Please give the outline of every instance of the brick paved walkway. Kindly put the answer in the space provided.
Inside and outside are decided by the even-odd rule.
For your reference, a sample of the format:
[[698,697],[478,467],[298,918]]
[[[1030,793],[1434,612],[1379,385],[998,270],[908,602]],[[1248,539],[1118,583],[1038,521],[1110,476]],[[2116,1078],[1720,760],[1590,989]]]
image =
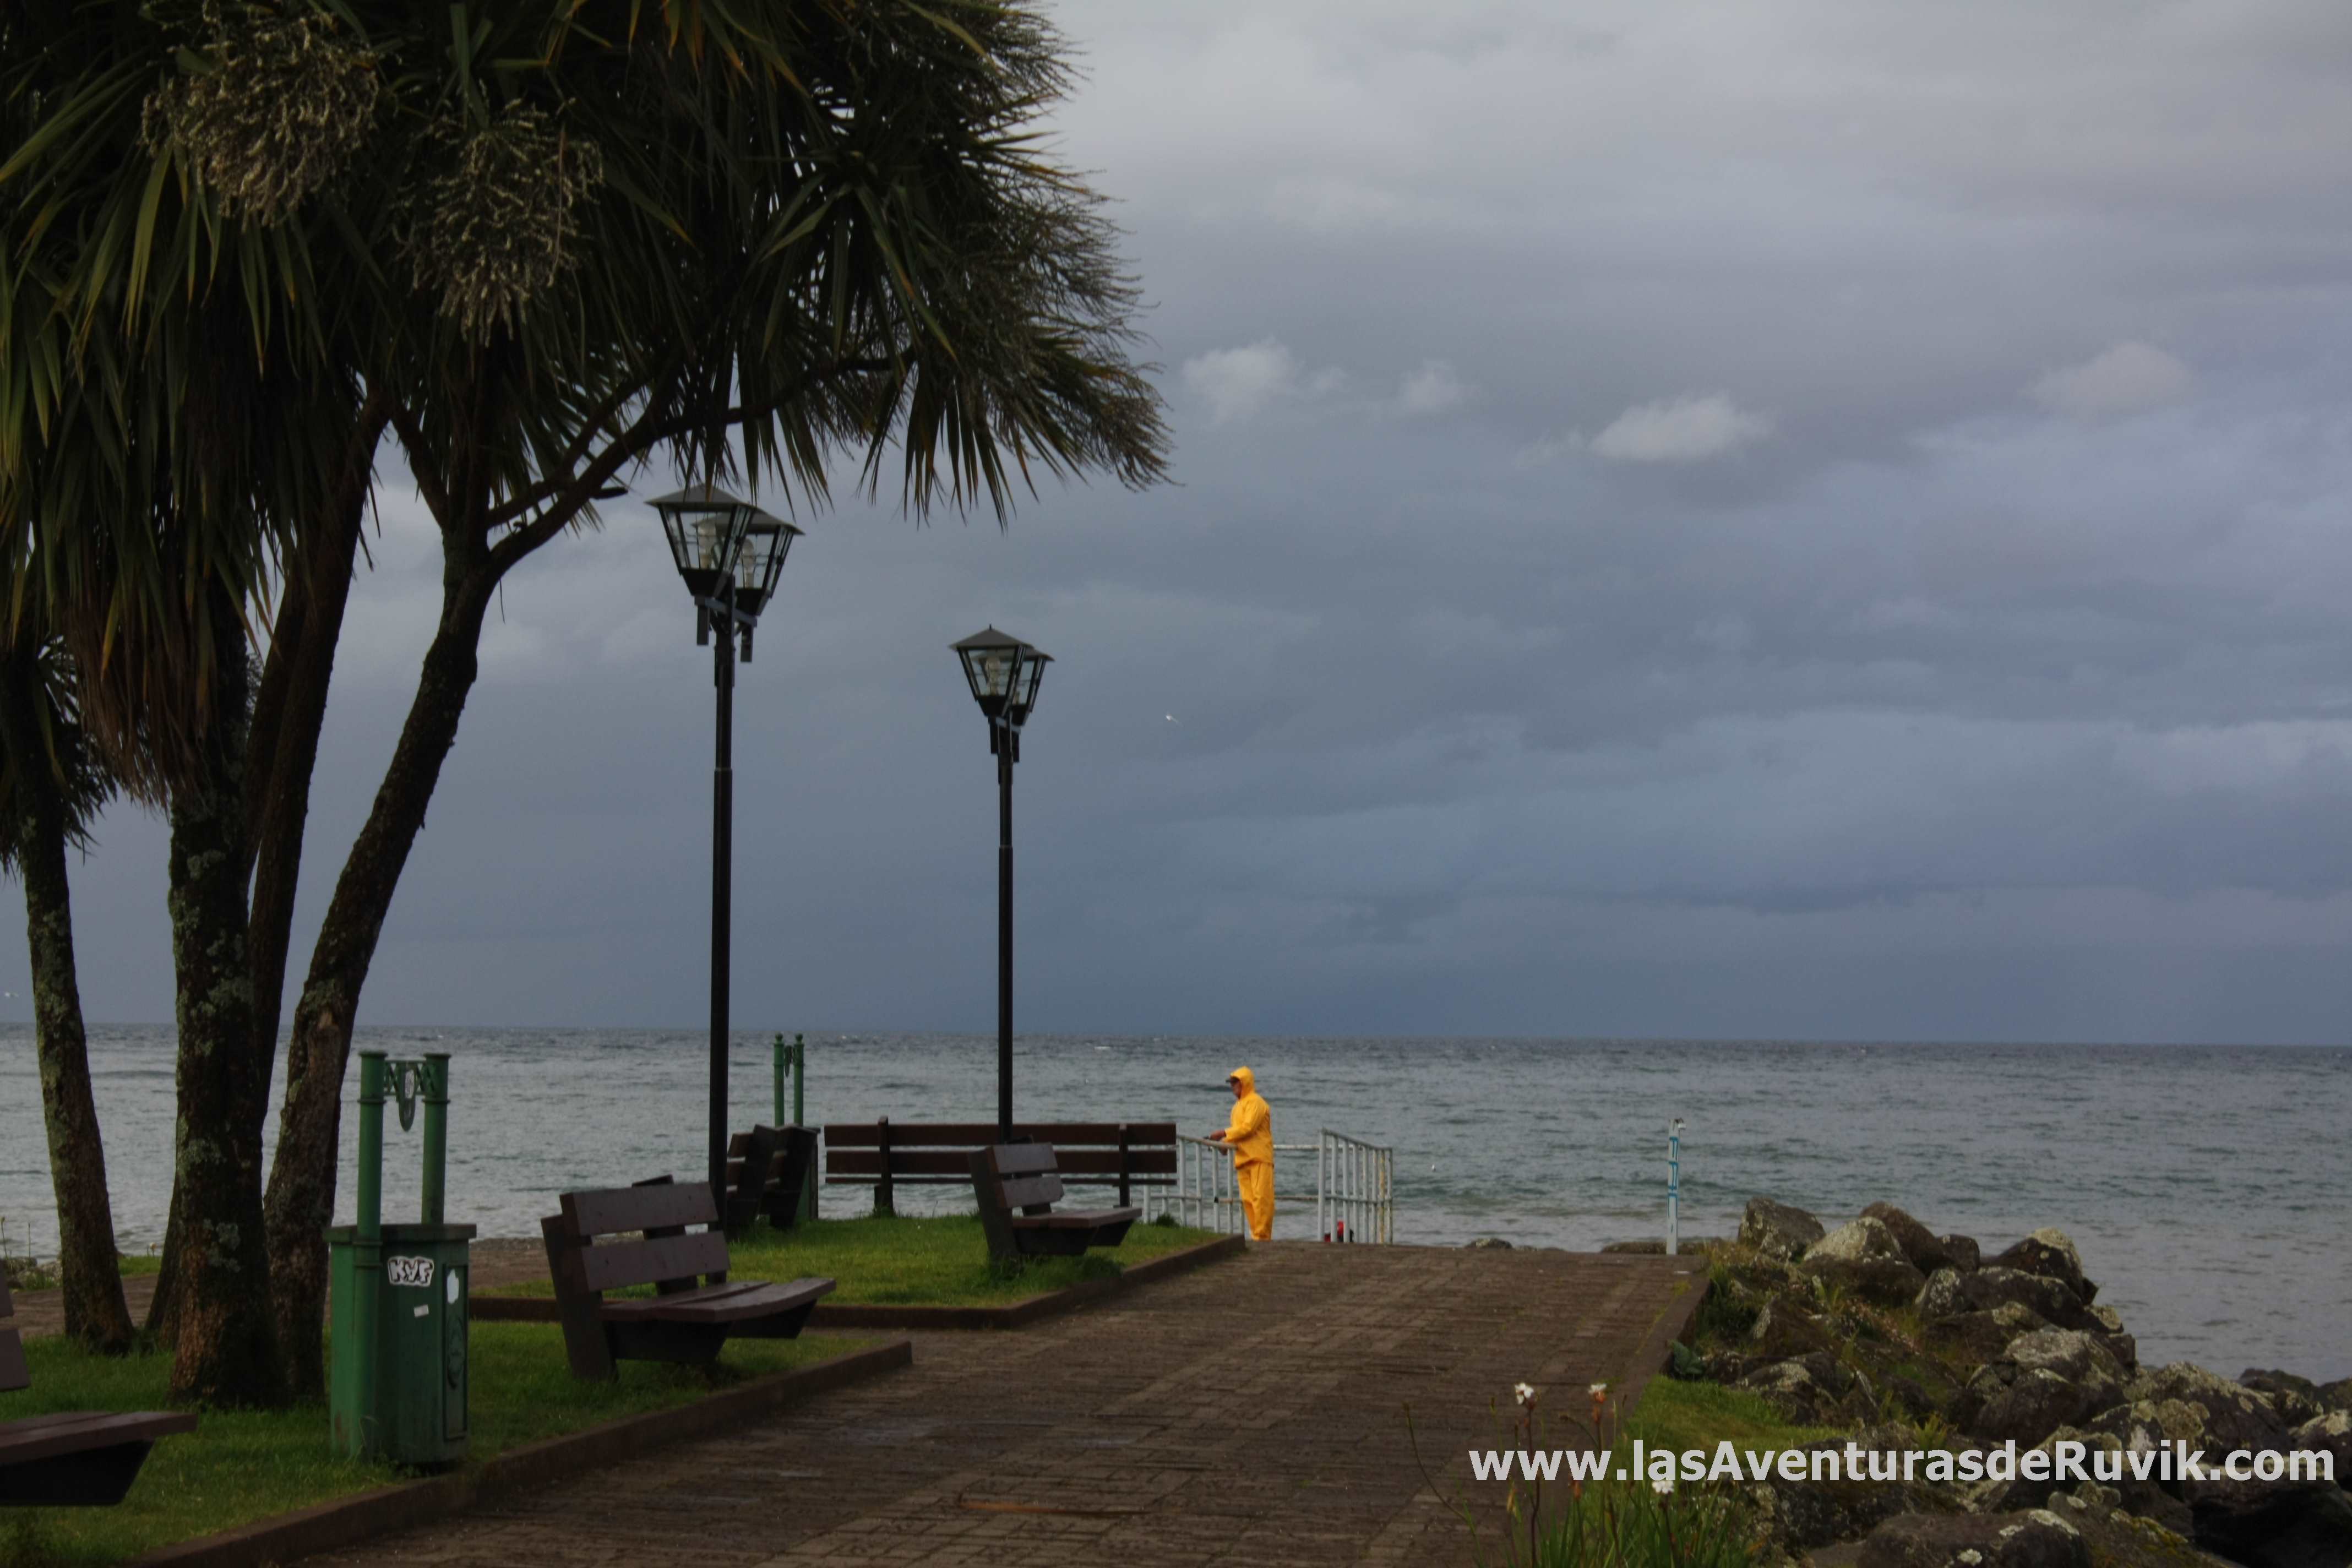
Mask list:
[[1550,1408],[1582,1407],[1591,1381],[1639,1387],[1700,1283],[1691,1258],[1278,1243],[1097,1308],[1013,1332],[922,1336],[911,1368],[814,1400],[753,1428],[679,1447],[360,1551],[312,1560],[310,1568],[402,1563],[470,1568],[640,1563],[742,1568],[757,1564],[1005,1564],[1450,1563],[1469,1560],[1465,1533],[1425,1487],[1404,1422],[1410,1405],[1423,1451],[1451,1489],[1466,1482],[1465,1447],[1496,1444],[1515,1381],[1538,1384]]

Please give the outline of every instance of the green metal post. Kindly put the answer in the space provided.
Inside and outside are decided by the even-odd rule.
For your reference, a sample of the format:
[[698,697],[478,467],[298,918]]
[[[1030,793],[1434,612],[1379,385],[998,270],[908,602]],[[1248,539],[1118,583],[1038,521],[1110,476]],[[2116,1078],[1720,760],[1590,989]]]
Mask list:
[[376,1050],[361,1052],[360,1131],[356,1177],[356,1223],[353,1313],[356,1343],[349,1347],[348,1367],[357,1394],[354,1406],[361,1430],[352,1435],[358,1440],[352,1453],[377,1453],[381,1436],[365,1429],[377,1419],[376,1381],[380,1331],[381,1209],[385,1053]]
[[783,1125],[784,1103],[784,1083],[789,1053],[781,1032],[773,1036],[772,1049],[772,1125]]
[[[793,1048],[793,1121],[795,1126],[805,1126],[804,1093],[806,1065],[806,1047],[803,1035],[796,1033]],[[803,1186],[801,1197],[801,1219],[813,1222],[817,1216],[817,1188],[819,1173],[812,1169],[809,1180]]]
[[424,1057],[422,1094],[424,1113],[420,1222],[428,1225],[444,1224],[448,1074],[448,1053],[426,1053]]

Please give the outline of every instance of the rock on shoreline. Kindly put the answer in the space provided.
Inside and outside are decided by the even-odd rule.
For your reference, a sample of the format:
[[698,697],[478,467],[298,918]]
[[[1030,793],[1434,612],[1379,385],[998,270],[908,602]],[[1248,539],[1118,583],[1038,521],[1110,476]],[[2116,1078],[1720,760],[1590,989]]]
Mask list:
[[1942,1234],[1888,1202],[1833,1226],[1803,1209],[1761,1195],[1749,1202],[1736,1239],[1693,1244],[1710,1257],[1711,1293],[1699,1316],[1696,1355],[1677,1355],[1677,1369],[1759,1394],[1794,1425],[1833,1428],[1871,1454],[1925,1448],[2048,1449],[2071,1442],[2091,1455],[2144,1453],[2179,1442],[2217,1462],[2229,1450],[2326,1452],[2335,1458],[2335,1484],[2152,1479],[2058,1484],[2011,1478],[1967,1485],[1917,1481],[1764,1482],[1748,1488],[1767,1530],[1770,1563],[1803,1563],[1815,1549],[1855,1541],[1834,1559],[1876,1568],[2064,1564],[2242,1563],[2248,1568],[2347,1568],[2352,1560],[2352,1377],[2326,1384],[2282,1369],[2250,1369],[2234,1382],[2188,1363],[2145,1368],[2120,1314],[2101,1304],[2076,1245],[2059,1229],[2039,1229],[1990,1256],[1972,1237]]

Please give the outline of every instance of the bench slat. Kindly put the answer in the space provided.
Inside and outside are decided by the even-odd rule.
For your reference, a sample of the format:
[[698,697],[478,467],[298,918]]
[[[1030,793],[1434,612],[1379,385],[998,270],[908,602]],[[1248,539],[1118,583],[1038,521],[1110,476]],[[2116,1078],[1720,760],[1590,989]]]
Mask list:
[[1140,1215],[1140,1209],[1129,1207],[1111,1210],[1089,1212],[1057,1212],[1037,1215],[1011,1215],[1010,1224],[1017,1229],[1095,1228],[1125,1221],[1130,1223]]
[[163,1436],[194,1431],[198,1419],[194,1414],[181,1412],[75,1412],[0,1425],[0,1462],[12,1465],[131,1443],[150,1443]]
[[725,1272],[730,1268],[726,1237],[715,1230],[637,1241],[607,1243],[580,1249],[578,1256],[586,1288],[593,1291]]
[[1063,1186],[1057,1178],[1049,1173],[1042,1176],[1022,1177],[998,1181],[997,1185],[1002,1205],[1008,1209],[1016,1210],[1059,1202],[1063,1196]]
[[[891,1123],[888,1131],[891,1147],[959,1147],[967,1149],[995,1144],[1000,1137],[996,1123]],[[1012,1132],[1016,1140],[1054,1144],[1107,1144],[1116,1149],[1120,1141],[1120,1122],[1089,1123],[1014,1123]],[[875,1122],[824,1124],[824,1136],[828,1148],[876,1148],[880,1143],[879,1128]],[[1175,1144],[1178,1126],[1172,1121],[1125,1123],[1129,1147]]]
[[1031,1143],[994,1146],[991,1152],[992,1164],[1000,1176],[1008,1177],[1057,1171],[1059,1166],[1055,1149],[1052,1145]]
[[721,1287],[722,1294],[701,1292],[608,1302],[600,1310],[600,1316],[613,1321],[733,1323],[777,1315],[819,1299],[835,1289],[830,1279],[805,1279],[787,1282],[754,1284],[740,1290]]
[[718,1213],[708,1182],[656,1184],[563,1194],[561,1206],[574,1233],[581,1237],[717,1222]]
[[14,1315],[12,1300],[5,1276],[5,1271],[0,1271],[0,1318],[6,1318]]
[[29,1371],[18,1331],[0,1329],[0,1391],[16,1391],[29,1388],[31,1384]]
[[[904,1150],[894,1147],[888,1159],[894,1179],[950,1175],[959,1182],[969,1178],[965,1161],[971,1150]],[[882,1169],[882,1153],[874,1148],[827,1149],[824,1163],[826,1176],[837,1179],[859,1177],[871,1181]],[[1060,1149],[1060,1168],[1066,1178],[1079,1175],[1116,1179],[1119,1171],[1119,1151],[1110,1150]],[[1173,1150],[1134,1149],[1128,1155],[1128,1172],[1138,1180],[1172,1177],[1177,1172],[1177,1156]],[[730,1180],[737,1177],[730,1167]]]

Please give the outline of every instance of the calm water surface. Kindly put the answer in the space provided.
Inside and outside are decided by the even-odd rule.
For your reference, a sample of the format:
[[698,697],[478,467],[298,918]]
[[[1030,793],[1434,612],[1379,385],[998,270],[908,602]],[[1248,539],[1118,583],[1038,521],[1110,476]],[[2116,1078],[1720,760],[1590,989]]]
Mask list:
[[[1024,1119],[1174,1119],[1197,1132],[1223,1125],[1226,1071],[1254,1066],[1286,1142],[1324,1127],[1395,1147],[1400,1241],[1455,1244],[1477,1235],[1578,1247],[1663,1231],[1664,1127],[1683,1117],[1685,1233],[1728,1232],[1749,1194],[1766,1193],[1838,1219],[1881,1197],[1996,1247],[2043,1224],[2066,1228],[2151,1361],[2190,1359],[2232,1375],[2247,1365],[2280,1365],[2323,1377],[2352,1375],[2352,1250],[2344,1244],[2352,1205],[2352,1050],[1560,1041],[1033,1037],[1019,1044],[1016,1103]],[[360,1043],[400,1055],[452,1053],[450,1214],[494,1235],[531,1236],[559,1190],[701,1169],[707,1040],[686,1032],[365,1029]],[[993,1038],[919,1034],[812,1035],[810,1120],[992,1120],[994,1113]],[[173,1087],[169,1029],[99,1029],[91,1047],[118,1227],[127,1250],[154,1242],[168,1202]],[[10,1250],[54,1248],[55,1233],[30,1029],[0,1027],[0,1209]],[[742,1036],[733,1059],[735,1125],[769,1113],[765,1037]],[[414,1210],[417,1142],[394,1130],[387,1137],[387,1215]],[[863,1194],[838,1189],[824,1195],[828,1213],[859,1212]],[[352,1118],[347,1107],[342,1218],[350,1217]],[[1279,1231],[1304,1236],[1312,1215],[1290,1205]]]

